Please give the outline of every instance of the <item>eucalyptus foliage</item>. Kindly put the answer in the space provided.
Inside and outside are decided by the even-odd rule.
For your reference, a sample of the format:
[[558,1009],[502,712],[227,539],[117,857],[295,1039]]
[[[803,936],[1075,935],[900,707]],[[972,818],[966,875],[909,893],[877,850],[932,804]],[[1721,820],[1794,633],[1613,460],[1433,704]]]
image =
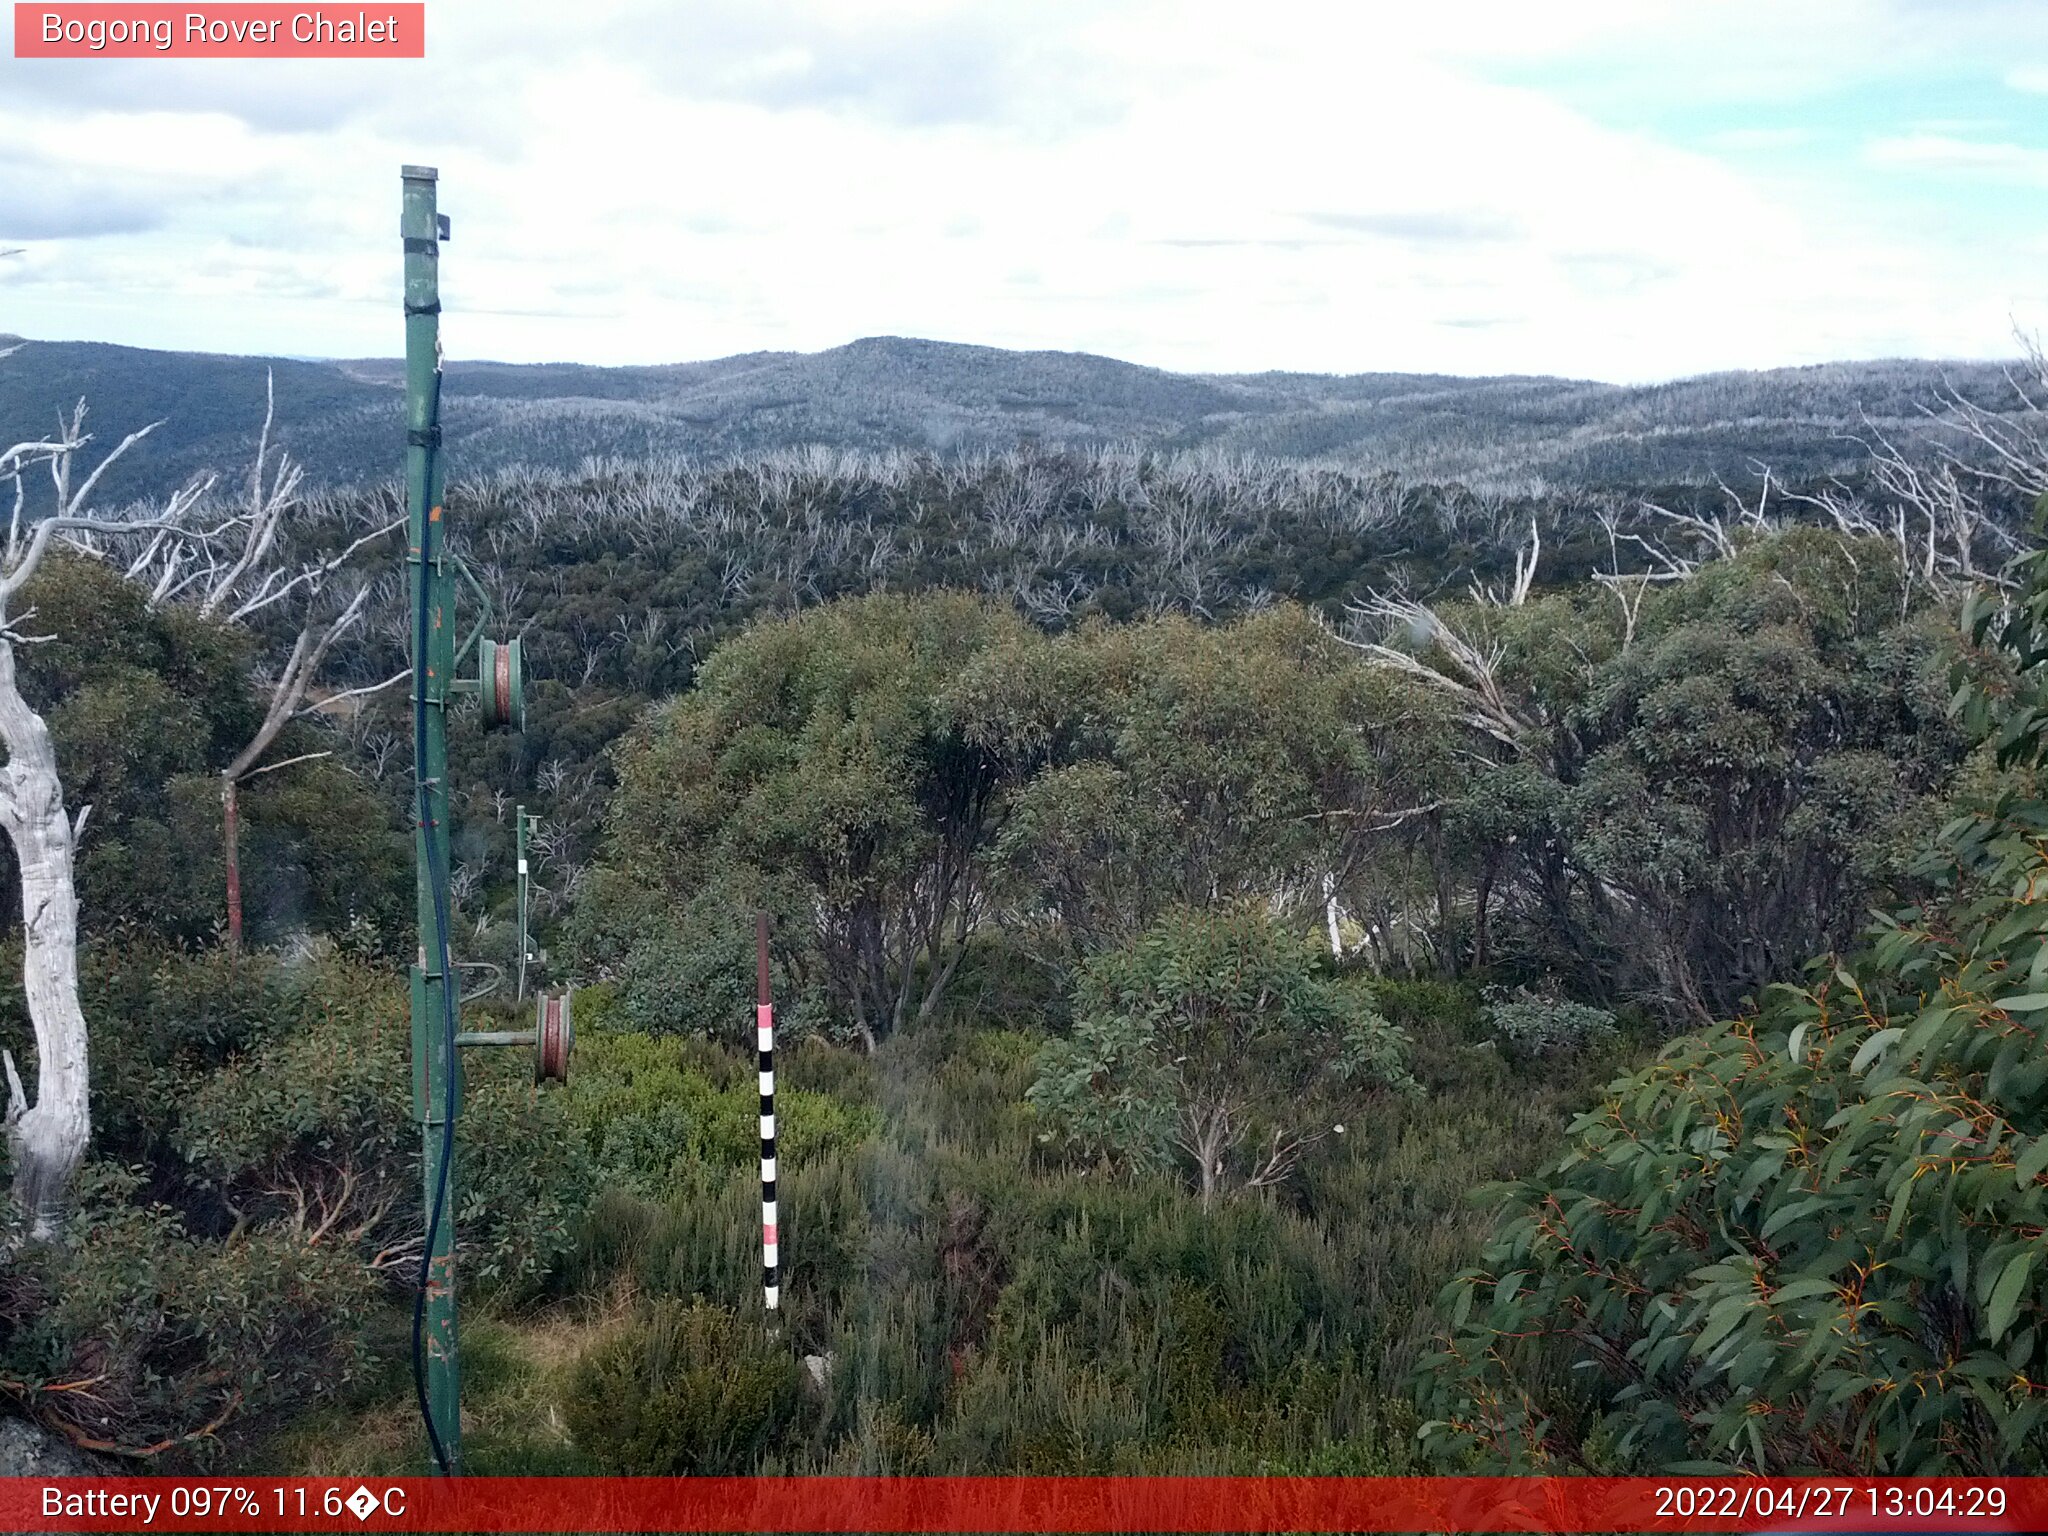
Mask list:
[[[263,711],[248,678],[260,655],[253,637],[175,606],[151,609],[147,591],[111,565],[66,553],[48,561],[27,590],[35,631],[50,638],[19,652],[21,687],[49,724],[69,800],[91,807],[79,847],[78,884],[83,924],[88,934],[137,925],[164,937],[203,943],[224,920],[220,772],[260,724]],[[284,770],[252,778],[242,797],[244,885],[253,941],[275,941],[309,931],[340,931],[355,923],[380,945],[399,930],[411,896],[403,818],[331,754],[338,742],[306,722],[293,722],[281,739],[279,759],[303,758]],[[8,888],[0,912],[18,921],[19,896]],[[12,866],[13,851],[0,849],[0,865]]]
[[628,1021],[653,1032],[714,1031],[745,1015],[754,905],[775,912],[779,995],[801,1023],[829,1022],[870,1043],[937,1014],[977,933],[1015,935],[1063,971],[1091,950],[1135,938],[1170,907],[1284,896],[1290,908],[1320,907],[1325,891],[1369,882],[1385,844],[1431,812],[1413,805],[1458,777],[1447,713],[1414,683],[1369,671],[1304,610],[1289,606],[1208,629],[1175,617],[1047,636],[996,605],[957,594],[846,600],[752,629],[711,656],[696,690],[657,711],[621,752],[606,855],[577,919],[584,961],[617,979]]
[[1172,909],[1283,896],[1293,908],[1320,908],[1322,896],[1390,885],[1388,865],[1465,780],[1449,711],[1415,682],[1367,668],[1305,608],[1283,605],[1229,624],[1204,626],[1176,616],[1122,626],[1099,625],[1038,643],[1039,657],[1011,656],[1002,672],[984,667],[971,693],[979,730],[1045,744],[1037,772],[1021,777],[994,851],[1019,923],[1032,922],[1070,954],[1127,943]]
[[1616,1035],[1616,1018],[1610,1011],[1558,998],[1529,993],[1525,988],[1510,994],[1499,988],[1489,988],[1483,1012],[1487,1023],[1499,1045],[1512,1056],[1523,1059],[1577,1052],[1609,1043]]
[[1129,946],[1097,955],[1081,972],[1073,1037],[1047,1044],[1028,1098],[1058,1131],[1142,1168],[1182,1166],[1192,1171],[1205,1202],[1222,1188],[1273,1186],[1291,1175],[1306,1149],[1336,1131],[1371,1087],[1416,1088],[1404,1062],[1408,1041],[1357,989],[1317,974],[1309,950],[1259,908],[1243,905],[1210,912],[1175,912]]
[[594,892],[589,951],[620,954],[634,992],[633,953],[666,943],[682,951],[706,943],[704,893],[714,891],[725,912],[759,906],[777,914],[776,954],[801,991],[871,1043],[908,1021],[928,1017],[943,997],[984,899],[985,854],[1008,769],[1000,754],[970,740],[949,695],[959,669],[1025,626],[1012,615],[963,595],[943,595],[912,601],[886,595],[827,606],[751,631],[717,652],[693,692],[663,708],[622,752],[607,867]]
[[1510,1207],[1482,1261],[1444,1293],[1452,1334],[1425,1378],[1426,1440],[1445,1455],[1520,1469],[1564,1463],[1635,1470],[1713,1467],[1925,1475],[2048,1470],[2048,1061],[2040,1035],[2048,1014],[2048,806],[2032,774],[2048,747],[2048,570],[2037,553],[2019,563],[2026,587],[2016,603],[1977,605],[1971,633],[2003,654],[1961,668],[1952,709],[1994,742],[1999,763],[2019,778],[1991,813],[1952,821],[1921,864],[1937,895],[1881,921],[1865,954],[1844,966],[1820,961],[1808,985],[1774,987],[1757,1012],[1680,1039],[1575,1122],[1567,1155],[1545,1175],[1495,1189]]

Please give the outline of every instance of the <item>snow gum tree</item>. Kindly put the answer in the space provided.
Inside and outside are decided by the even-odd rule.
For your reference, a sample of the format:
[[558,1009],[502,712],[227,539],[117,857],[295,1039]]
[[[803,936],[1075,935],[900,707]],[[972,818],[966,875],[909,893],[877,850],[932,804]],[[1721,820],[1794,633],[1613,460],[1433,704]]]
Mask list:
[[[68,813],[49,727],[23,695],[17,682],[16,647],[40,638],[22,629],[34,616],[20,599],[56,542],[90,532],[177,529],[204,489],[196,484],[177,494],[159,516],[120,524],[91,517],[87,505],[103,474],[150,428],[128,435],[79,485],[72,484],[77,455],[87,442],[82,403],[51,438],[18,443],[0,452],[0,483],[14,486],[13,511],[0,565],[0,742],[8,758],[0,768],[0,822],[13,846],[20,872],[23,920],[23,986],[36,1044],[36,1091],[31,1101],[12,1053],[0,1052],[8,1093],[6,1116],[16,1198],[36,1239],[47,1239],[57,1232],[67,1185],[82,1160],[90,1135],[87,1029],[79,1001],[76,949],[78,910],[74,870],[75,845],[91,807]],[[56,493],[54,511],[25,528],[26,472],[47,466]]]
[[1373,1009],[1366,994],[1319,973],[1304,939],[1253,903],[1218,909],[1173,911],[1132,944],[1097,955],[1082,969],[1073,1036],[1046,1046],[1028,1100],[1057,1133],[1133,1166],[1188,1169],[1205,1205],[1226,1189],[1271,1187],[1287,1180],[1309,1148],[1337,1130],[1369,1090],[1417,1091],[1405,1063],[1407,1037]]

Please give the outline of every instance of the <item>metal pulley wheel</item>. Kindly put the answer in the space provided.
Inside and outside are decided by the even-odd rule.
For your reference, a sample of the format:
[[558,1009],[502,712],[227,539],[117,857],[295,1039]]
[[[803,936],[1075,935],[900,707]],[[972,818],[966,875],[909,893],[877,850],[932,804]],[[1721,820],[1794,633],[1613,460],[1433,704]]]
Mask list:
[[538,1012],[535,1035],[535,1081],[539,1083],[551,1080],[566,1083],[570,1053],[573,1045],[573,1028],[571,1012],[571,993],[566,990],[558,994],[542,993],[538,1000]]
[[478,687],[485,728],[509,727],[516,730],[524,729],[523,675],[520,640],[516,638],[501,643],[485,638],[478,645],[479,665]]

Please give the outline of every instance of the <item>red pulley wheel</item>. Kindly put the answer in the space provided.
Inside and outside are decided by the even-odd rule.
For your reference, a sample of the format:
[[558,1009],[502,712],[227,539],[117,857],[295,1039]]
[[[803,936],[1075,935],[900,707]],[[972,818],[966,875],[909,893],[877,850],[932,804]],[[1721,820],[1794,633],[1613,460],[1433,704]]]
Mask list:
[[486,639],[480,642],[478,656],[478,690],[483,722],[487,729],[510,727],[516,730],[524,728],[523,679],[520,640],[514,638],[501,643]]
[[513,717],[512,697],[511,652],[508,646],[495,647],[493,675],[492,681],[493,701],[492,717],[497,720],[509,722]]
[[535,1079],[537,1083],[551,1080],[566,1083],[573,1036],[570,994],[566,991],[558,995],[542,994],[539,1000],[535,1044]]

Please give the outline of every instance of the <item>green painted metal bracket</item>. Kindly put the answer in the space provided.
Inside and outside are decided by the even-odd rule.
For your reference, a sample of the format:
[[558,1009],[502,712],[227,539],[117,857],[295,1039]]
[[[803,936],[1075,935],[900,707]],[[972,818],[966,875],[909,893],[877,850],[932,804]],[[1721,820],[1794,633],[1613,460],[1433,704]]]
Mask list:
[[[478,599],[479,613],[475,624],[455,652],[455,664],[458,669],[480,640],[494,612],[489,597],[459,553],[451,550],[450,556],[460,577]],[[476,685],[457,682],[456,686],[468,691]]]

